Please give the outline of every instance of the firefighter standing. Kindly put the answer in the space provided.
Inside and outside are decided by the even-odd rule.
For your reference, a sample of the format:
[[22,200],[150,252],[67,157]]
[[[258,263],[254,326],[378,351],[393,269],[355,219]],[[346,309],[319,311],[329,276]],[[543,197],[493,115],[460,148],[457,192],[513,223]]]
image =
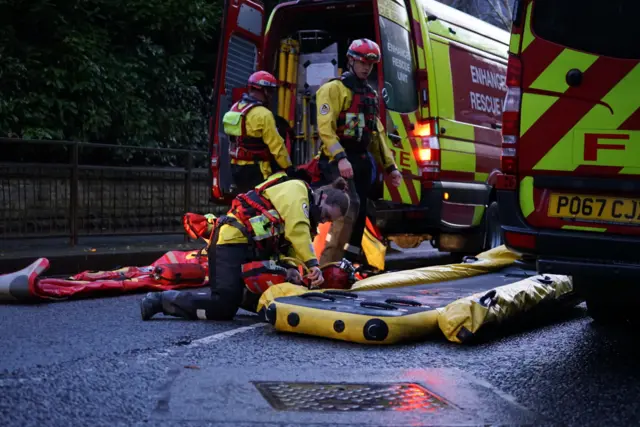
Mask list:
[[332,180],[338,175],[348,179],[351,202],[350,212],[342,219],[333,223],[327,237],[327,242],[321,258],[321,264],[338,261],[344,257],[351,261],[359,261],[362,253],[361,243],[366,221],[367,198],[372,186],[375,167],[373,160],[383,165],[385,172],[390,175],[393,187],[398,187],[401,183],[402,177],[395,164],[392,153],[386,144],[385,130],[379,118],[378,95],[366,81],[374,65],[380,61],[380,49],[376,43],[367,39],[360,39],[352,42],[347,52],[348,70],[340,78],[329,81],[318,90],[316,96],[318,108],[317,118],[319,134],[322,141],[319,163],[323,183]]
[[230,138],[229,150],[231,165],[231,171],[236,192],[244,193],[249,191],[276,172],[283,170],[289,174],[293,172],[292,162],[283,139],[278,131],[273,113],[267,108],[278,85],[274,76],[265,71],[259,71],[252,74],[248,81],[248,93],[243,95],[242,99],[234,104],[223,118],[224,131]]
[[312,286],[320,286],[324,280],[312,245],[312,234],[318,223],[335,220],[344,215],[349,208],[349,197],[346,191],[346,181],[340,177],[330,185],[313,190],[302,180],[292,179],[281,172],[276,174],[250,192],[238,195],[234,200],[227,215],[218,219],[209,252],[209,280],[211,292],[196,292],[167,291],[160,293],[150,293],[140,302],[143,321],[160,312],[166,314],[189,319],[228,320],[233,318],[239,307],[255,310],[257,296],[243,300],[247,295],[243,281],[242,266],[252,261],[278,259],[286,253],[304,262],[309,271],[306,278]]

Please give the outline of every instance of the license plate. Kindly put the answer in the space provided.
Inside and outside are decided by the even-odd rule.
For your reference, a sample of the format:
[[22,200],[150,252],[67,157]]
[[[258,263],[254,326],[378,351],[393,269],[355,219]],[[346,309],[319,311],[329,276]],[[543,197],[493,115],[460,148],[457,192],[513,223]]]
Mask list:
[[564,194],[552,193],[550,197],[548,212],[548,217],[569,218],[590,221],[617,223],[624,223],[636,225],[640,225],[640,199],[596,196],[591,196],[572,194]]

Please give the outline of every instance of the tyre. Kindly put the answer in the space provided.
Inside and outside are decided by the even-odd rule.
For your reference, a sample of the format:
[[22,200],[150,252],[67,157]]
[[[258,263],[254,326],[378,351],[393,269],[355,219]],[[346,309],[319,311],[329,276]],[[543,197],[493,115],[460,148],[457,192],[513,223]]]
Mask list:
[[496,201],[492,201],[486,211],[485,216],[485,229],[483,249],[484,251],[495,248],[504,244],[503,237],[501,231],[498,210],[498,204]]

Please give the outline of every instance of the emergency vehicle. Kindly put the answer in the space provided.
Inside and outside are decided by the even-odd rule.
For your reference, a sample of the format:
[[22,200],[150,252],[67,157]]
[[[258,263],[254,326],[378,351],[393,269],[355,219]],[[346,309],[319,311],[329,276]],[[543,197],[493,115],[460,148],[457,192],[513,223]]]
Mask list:
[[282,82],[274,112],[285,119],[293,129],[292,156],[295,164],[305,164],[317,153],[320,141],[315,130],[316,106],[314,100],[315,91],[328,80],[339,76],[346,64],[346,49],[354,38],[367,38],[377,41],[382,51],[382,60],[370,77],[370,84],[379,92],[381,117],[388,134],[388,142],[404,181],[398,189],[386,184],[381,167],[375,179],[378,185],[371,199],[376,201],[371,216],[384,237],[403,247],[414,247],[427,239],[444,252],[473,253],[502,244],[494,184],[500,167],[502,105],[506,92],[506,71],[509,33],[434,0],[301,0],[278,4],[266,21],[263,5],[255,0],[226,0],[215,85],[216,106],[211,125],[211,168],[214,200],[224,200],[231,192],[227,138],[223,131],[222,116],[241,95],[250,74],[259,68],[271,72]]
[[[640,11],[640,2],[626,0],[594,1],[519,0],[515,10],[509,51],[501,165],[504,174],[498,178],[498,197],[500,216],[506,244],[511,250],[536,258],[538,272],[573,275],[575,289],[585,295],[591,316],[602,320],[622,311],[617,286],[623,287],[627,279],[635,280],[640,274],[640,156],[640,29],[635,21]],[[596,31],[593,25],[593,21],[615,24],[615,33]],[[611,297],[617,294],[615,306]]]

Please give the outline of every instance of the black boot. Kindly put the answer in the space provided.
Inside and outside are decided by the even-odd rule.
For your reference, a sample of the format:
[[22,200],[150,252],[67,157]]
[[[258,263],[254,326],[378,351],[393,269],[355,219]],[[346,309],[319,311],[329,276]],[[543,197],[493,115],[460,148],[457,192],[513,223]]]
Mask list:
[[140,303],[141,315],[143,321],[149,320],[156,314],[162,312],[162,297],[161,292],[149,292],[142,300]]

